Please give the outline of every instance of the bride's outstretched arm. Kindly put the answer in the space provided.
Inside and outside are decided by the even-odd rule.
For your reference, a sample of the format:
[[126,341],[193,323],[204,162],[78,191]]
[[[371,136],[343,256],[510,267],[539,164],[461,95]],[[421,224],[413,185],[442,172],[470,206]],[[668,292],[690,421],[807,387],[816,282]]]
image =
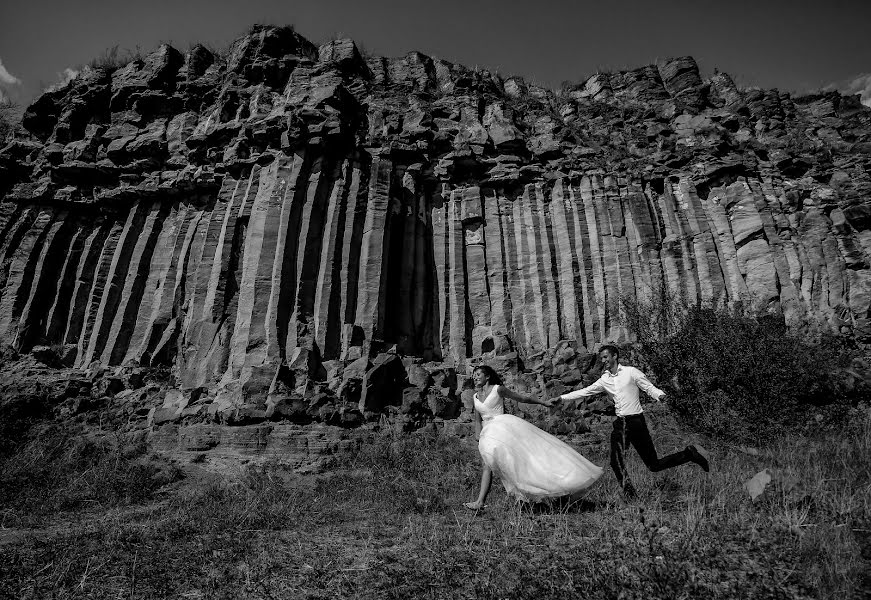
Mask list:
[[535,404],[540,404],[544,406],[551,407],[555,403],[555,399],[541,399],[535,396],[531,395],[522,394],[518,392],[511,390],[504,386],[500,386],[499,392],[501,396],[510,398],[520,402]]

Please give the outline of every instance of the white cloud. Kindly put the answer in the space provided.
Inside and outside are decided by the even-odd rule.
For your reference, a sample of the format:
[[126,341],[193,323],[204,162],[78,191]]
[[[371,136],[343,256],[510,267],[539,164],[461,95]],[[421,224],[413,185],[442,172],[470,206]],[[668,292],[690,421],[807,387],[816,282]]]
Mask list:
[[0,82],[1,82],[7,85],[20,85],[22,81],[13,75],[3,66],[2,59],[0,59]]
[[828,85],[822,90],[837,90],[844,94],[851,95],[859,94],[861,103],[871,108],[871,73],[863,73],[851,79],[846,80]]
[[849,82],[847,89],[849,93],[854,94],[859,93],[861,101],[864,105],[871,107],[871,73],[867,73],[858,76]]
[[62,73],[57,74],[58,81],[48,87],[46,91],[53,91],[64,87],[77,76],[81,71],[67,67]]

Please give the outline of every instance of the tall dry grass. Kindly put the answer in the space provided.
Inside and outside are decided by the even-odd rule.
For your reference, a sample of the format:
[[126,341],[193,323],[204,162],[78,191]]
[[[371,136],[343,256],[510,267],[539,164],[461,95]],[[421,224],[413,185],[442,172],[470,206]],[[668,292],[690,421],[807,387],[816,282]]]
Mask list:
[[[344,456],[330,473],[302,476],[271,463],[248,468],[240,477],[220,477],[163,494],[164,500],[135,508],[109,507],[97,518],[86,518],[77,526],[36,532],[0,547],[0,595],[22,597],[353,598],[559,598],[583,596],[593,598],[837,598],[860,597],[866,565],[860,553],[871,518],[871,422],[846,437],[786,439],[753,455],[727,445],[713,446],[714,470],[709,475],[688,466],[657,474],[648,473],[635,456],[629,461],[640,495],[638,501],[624,503],[609,472],[581,503],[531,507],[513,502],[496,483],[487,509],[474,515],[460,506],[476,493],[479,464],[473,441],[427,432],[408,434],[383,433],[357,454]],[[666,411],[652,411],[655,439],[663,452],[681,443],[681,432]],[[765,493],[752,503],[742,484],[761,468],[770,468],[776,477]],[[606,464],[606,447],[585,451],[594,462]]]
[[54,425],[47,427],[35,427],[14,453],[0,456],[0,524],[4,527],[38,527],[59,514],[91,509],[106,509],[150,502],[160,488],[180,478],[181,472],[172,465],[148,455],[144,439],[132,443],[118,434],[77,435],[73,431]]

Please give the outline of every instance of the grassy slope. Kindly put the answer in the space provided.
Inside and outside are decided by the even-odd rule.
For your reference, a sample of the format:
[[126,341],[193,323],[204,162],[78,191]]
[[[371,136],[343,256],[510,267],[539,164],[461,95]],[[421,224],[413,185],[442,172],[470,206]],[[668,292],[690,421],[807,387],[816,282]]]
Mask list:
[[[83,463],[81,449],[55,453],[49,470],[33,469],[34,447],[3,462],[0,485],[17,489],[3,496],[3,526],[0,535],[0,597],[124,598],[406,598],[561,598],[581,595],[591,598],[744,598],[859,597],[865,568],[860,552],[871,527],[871,434],[864,430],[841,439],[798,439],[752,455],[724,447],[714,447],[715,470],[708,476],[690,465],[655,475],[645,472],[634,454],[631,463],[642,496],[628,505],[621,499],[610,471],[581,504],[531,509],[514,504],[496,483],[487,510],[475,515],[459,505],[475,495],[479,463],[473,441],[422,433],[403,437],[387,434],[329,474],[300,476],[276,466],[249,468],[241,477],[169,482],[175,478],[130,449],[106,447]],[[652,413],[657,444],[662,453],[681,446],[681,435],[666,412]],[[779,476],[757,503],[750,502],[741,484],[764,467],[776,468]],[[595,462],[606,464],[605,445],[583,450]]]

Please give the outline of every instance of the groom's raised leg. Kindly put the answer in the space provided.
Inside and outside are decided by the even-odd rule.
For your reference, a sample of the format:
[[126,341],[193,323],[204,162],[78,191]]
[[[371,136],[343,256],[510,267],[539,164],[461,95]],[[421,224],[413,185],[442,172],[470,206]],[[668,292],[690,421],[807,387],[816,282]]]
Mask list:
[[693,461],[693,455],[687,450],[680,451],[663,457],[658,457],[656,449],[648,429],[643,415],[635,415],[627,419],[627,436],[649,470],[653,472],[660,471]]
[[685,450],[689,455],[691,460],[700,466],[705,472],[709,472],[710,468],[710,464],[706,450],[700,446],[696,445],[689,445]]

